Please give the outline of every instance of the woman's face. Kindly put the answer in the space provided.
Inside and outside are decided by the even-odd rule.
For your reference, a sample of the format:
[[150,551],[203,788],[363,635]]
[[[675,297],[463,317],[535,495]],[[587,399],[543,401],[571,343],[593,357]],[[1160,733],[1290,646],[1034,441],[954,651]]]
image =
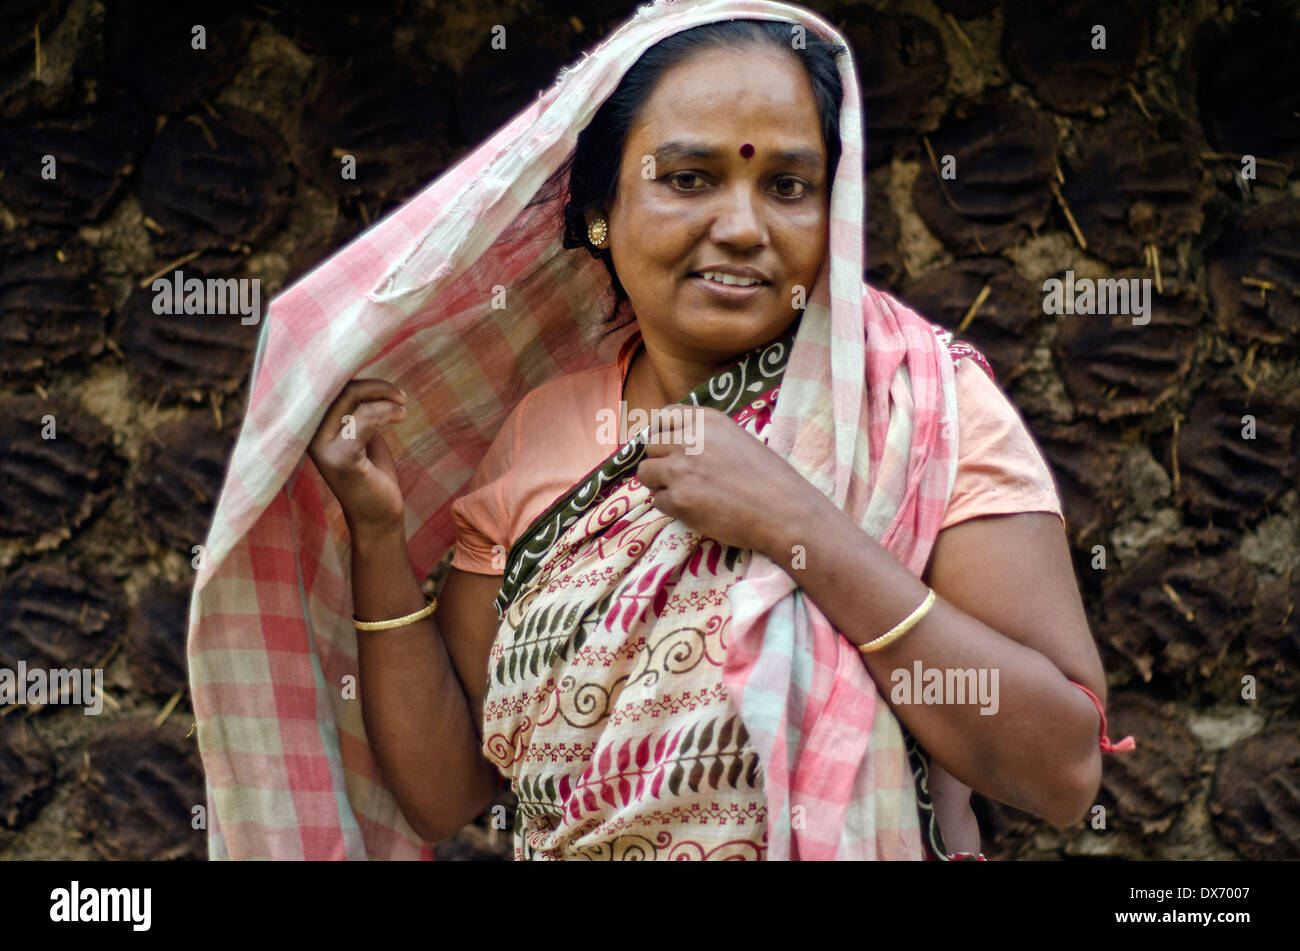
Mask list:
[[[616,199],[607,209],[610,252],[647,345],[686,360],[719,363],[773,340],[791,325],[809,295],[825,255],[828,227],[828,173],[817,105],[808,75],[794,55],[760,47],[703,52],[665,71],[630,131],[623,151]],[[763,282],[752,287],[726,286],[700,273],[715,268],[751,269]]]

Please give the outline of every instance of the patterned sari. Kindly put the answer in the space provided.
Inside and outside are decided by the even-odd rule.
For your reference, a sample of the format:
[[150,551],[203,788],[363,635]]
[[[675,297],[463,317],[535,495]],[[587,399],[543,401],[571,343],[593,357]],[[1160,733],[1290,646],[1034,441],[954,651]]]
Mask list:
[[[768,834],[763,762],[722,679],[731,617],[728,590],[745,574],[752,553],[700,535],[656,508],[652,494],[634,475],[647,445],[645,429],[573,486],[530,526],[509,553],[504,580],[496,604],[502,621],[491,652],[484,710],[483,753],[511,782],[519,801],[514,830],[515,859],[754,860],[765,858]],[[927,793],[927,758],[880,699],[870,725],[869,749],[878,761],[876,806],[882,826],[913,826],[912,841],[882,834],[878,858],[914,858],[924,837],[930,858],[946,856]],[[793,339],[793,330],[716,375],[681,402],[720,410],[761,441],[768,431]],[[797,804],[791,825],[801,828]],[[917,823],[897,821],[915,813]]]

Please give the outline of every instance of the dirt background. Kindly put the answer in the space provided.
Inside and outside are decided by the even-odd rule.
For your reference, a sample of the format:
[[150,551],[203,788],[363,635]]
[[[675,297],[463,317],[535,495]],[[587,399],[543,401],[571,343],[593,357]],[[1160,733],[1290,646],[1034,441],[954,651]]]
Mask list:
[[[1027,27],[1015,2],[809,3],[851,31],[872,108],[895,123],[870,129],[870,278],[985,348],[1003,386],[1042,445],[1062,490],[1081,589],[1111,682],[1112,738],[1137,733],[1138,752],[1108,758],[1097,820],[1063,831],[978,799],[989,854],[998,858],[1300,858],[1300,638],[1295,607],[1300,544],[1295,435],[1300,294],[1299,72],[1295,57],[1266,57],[1248,44],[1251,23],[1296,37],[1295,13],[1281,5],[1210,2],[1034,4],[1045,13]],[[163,342],[129,307],[151,278],[202,250],[222,275],[261,278],[263,303],[435,176],[507,119],[633,7],[622,3],[432,2],[224,4],[180,18],[135,5],[73,0],[7,6],[0,44],[0,347],[0,495],[0,664],[60,657],[103,666],[110,703],[98,718],[66,705],[0,710],[0,857],[9,859],[204,858],[190,804],[203,802],[189,703],[176,669],[184,650],[183,602],[227,451],[239,430],[257,330],[231,320],[210,339]],[[1156,276],[1145,246],[1157,246],[1163,290],[1151,325],[1121,334],[1117,319],[1043,319],[1041,282],[1060,274]],[[211,129],[246,112],[254,117],[248,169],[229,179],[167,129]],[[510,838],[484,817],[436,850],[440,858],[508,859]],[[1111,23],[1106,68],[1051,53],[1067,22]],[[938,165],[946,143],[959,157],[954,208],[984,210],[945,217]],[[362,182],[343,186],[332,147],[362,155]],[[30,171],[50,151],[71,171],[38,185]],[[42,457],[41,418],[59,419],[61,454]],[[192,58],[187,23],[210,23],[206,60]],[[392,87],[405,93],[388,116],[369,106]],[[983,115],[1005,118],[1005,135],[979,135]],[[1154,160],[1157,143],[1183,145],[1173,165]],[[1249,446],[1239,433],[1245,413],[1256,417],[1260,436]],[[964,128],[967,99],[994,105]],[[494,24],[506,25],[507,49],[487,48]],[[1257,179],[1243,178],[1241,156],[1261,159]],[[1006,144],[1053,139],[1038,154]],[[970,245],[1003,233],[988,254]],[[1136,139],[1107,123],[1137,122]],[[365,64],[396,62],[386,79]],[[965,319],[984,282],[993,289]]]

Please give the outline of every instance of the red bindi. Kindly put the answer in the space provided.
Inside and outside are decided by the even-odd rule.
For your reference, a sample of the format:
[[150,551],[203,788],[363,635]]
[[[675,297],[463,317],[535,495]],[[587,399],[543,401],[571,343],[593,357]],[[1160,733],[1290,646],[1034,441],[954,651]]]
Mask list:
[[746,143],[741,146],[739,151],[743,158],[748,159],[754,154],[754,147],[750,144]]

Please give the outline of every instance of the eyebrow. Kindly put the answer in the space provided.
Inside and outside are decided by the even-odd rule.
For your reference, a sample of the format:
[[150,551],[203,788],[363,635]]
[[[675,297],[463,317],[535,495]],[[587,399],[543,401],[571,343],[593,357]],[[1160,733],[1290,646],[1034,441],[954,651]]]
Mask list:
[[[697,159],[715,161],[721,158],[721,150],[699,143],[676,141],[670,141],[657,149],[652,153],[655,160],[668,162],[680,160]],[[797,148],[793,149],[779,149],[768,154],[777,164],[788,165],[803,165],[815,170],[821,170],[824,164],[824,157],[818,152],[810,149]]]

